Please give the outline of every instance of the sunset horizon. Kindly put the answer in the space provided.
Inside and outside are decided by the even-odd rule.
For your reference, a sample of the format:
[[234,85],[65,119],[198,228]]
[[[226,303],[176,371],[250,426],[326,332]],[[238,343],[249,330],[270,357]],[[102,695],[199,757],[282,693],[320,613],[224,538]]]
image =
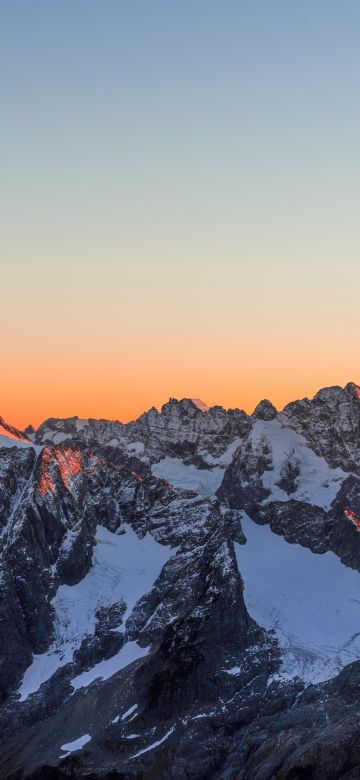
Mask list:
[[348,1],[346,14],[338,14],[335,2],[289,6],[285,1],[228,3],[223,10],[218,3],[142,3],[139,15],[131,3],[107,0],[107,15],[96,0],[50,5],[44,0],[30,5],[18,0],[3,3],[1,61],[4,76],[3,103],[2,135],[6,156],[2,172],[1,289],[0,315],[2,384],[0,414],[20,425],[37,424],[49,415],[130,419],[174,396],[198,395],[213,404],[252,410],[265,394],[278,408],[297,397],[311,396],[322,386],[345,383],[358,375],[359,289],[360,280],[358,216],[358,104],[354,100],[360,56],[356,41],[358,6]]
[[0,147],[2,151],[0,199],[0,780],[353,780],[360,779],[360,218],[360,0],[0,0]]
[[95,414],[90,411],[97,406],[86,401],[83,397],[79,398],[78,409],[73,409],[74,404],[70,397],[68,401],[59,403],[44,403],[44,409],[50,412],[43,414],[39,406],[37,414],[19,413],[19,406],[11,405],[4,410],[0,410],[0,416],[9,424],[23,430],[30,425],[36,428],[47,419],[52,418],[64,419],[78,417],[79,419],[112,420],[126,423],[136,420],[144,413],[155,407],[160,412],[162,407],[172,399],[179,401],[183,399],[200,400],[209,407],[220,406],[226,410],[235,409],[241,410],[251,415],[262,400],[269,400],[279,412],[289,403],[307,398],[311,400],[320,390],[330,387],[339,387],[343,388],[350,384],[358,386],[358,382],[352,379],[339,380],[319,385],[313,383],[303,387],[303,392],[293,393],[279,393],[276,401],[276,396],[269,393],[260,393],[256,397],[249,394],[247,402],[241,403],[241,397],[246,399],[246,395],[239,393],[239,401],[236,400],[236,393],[229,394],[229,403],[223,402],[209,393],[186,392],[186,389],[177,394],[171,391],[166,395],[161,394],[153,399],[143,396],[143,403],[141,398],[121,414],[116,412],[117,407],[116,400],[107,407],[112,413],[107,414],[102,412],[106,409],[106,402],[99,408]]

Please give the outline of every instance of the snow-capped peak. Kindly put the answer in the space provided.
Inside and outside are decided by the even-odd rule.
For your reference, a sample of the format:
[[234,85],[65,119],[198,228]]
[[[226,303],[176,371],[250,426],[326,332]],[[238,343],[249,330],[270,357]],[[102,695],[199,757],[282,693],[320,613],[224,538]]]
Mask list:
[[204,413],[208,411],[209,411],[210,408],[205,402],[198,398],[191,398],[192,403],[201,411]]

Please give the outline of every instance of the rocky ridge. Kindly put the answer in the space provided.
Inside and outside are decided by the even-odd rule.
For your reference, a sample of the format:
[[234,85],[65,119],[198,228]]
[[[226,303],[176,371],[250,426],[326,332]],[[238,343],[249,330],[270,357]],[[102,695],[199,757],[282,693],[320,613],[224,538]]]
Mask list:
[[[130,424],[103,420],[51,419],[23,434],[0,420],[0,575],[2,584],[0,610],[0,717],[1,741],[0,778],[53,778],[68,777],[209,779],[358,777],[358,726],[360,654],[353,624],[343,625],[341,615],[328,615],[345,635],[341,646],[325,649],[309,634],[312,646],[298,646],[296,608],[286,613],[286,603],[271,623],[249,574],[277,540],[312,573],[329,565],[344,588],[343,603],[346,608],[346,587],[354,610],[360,569],[360,389],[352,383],[343,388],[322,389],[313,399],[294,402],[279,413],[268,400],[260,403],[251,417],[239,410],[206,407],[196,399],[170,400],[159,412],[154,408]],[[253,543],[260,557],[246,562],[252,548],[252,530],[268,534]]]

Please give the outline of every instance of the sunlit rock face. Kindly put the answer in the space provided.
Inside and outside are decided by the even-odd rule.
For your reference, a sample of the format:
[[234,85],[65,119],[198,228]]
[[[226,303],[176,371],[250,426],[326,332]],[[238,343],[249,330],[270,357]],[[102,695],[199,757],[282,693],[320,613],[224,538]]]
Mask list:
[[252,414],[208,406],[198,399],[171,399],[158,412],[154,407],[130,424],[104,420],[50,419],[24,434],[0,419],[0,701],[0,778],[114,777],[183,780],[191,778],[302,778],[306,766],[314,777],[357,777],[360,658],[359,628],[360,558],[360,390],[353,382],[344,388],[324,388],[311,400],[295,401],[279,413],[269,401],[261,401]]
[[210,408],[205,402],[198,398],[192,398],[191,400],[195,406],[199,409],[204,413],[209,411],[209,407]]

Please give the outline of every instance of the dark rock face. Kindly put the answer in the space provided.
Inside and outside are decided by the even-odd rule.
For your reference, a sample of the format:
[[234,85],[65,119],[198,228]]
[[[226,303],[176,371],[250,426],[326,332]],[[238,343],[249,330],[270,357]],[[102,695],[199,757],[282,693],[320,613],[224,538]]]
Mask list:
[[2,450],[0,462],[0,528],[4,528],[11,512],[16,510],[16,506],[20,499],[22,493],[25,489],[35,463],[35,451],[31,448],[21,449],[16,447]]
[[29,424],[24,431],[24,435],[28,438],[33,436],[35,433],[35,428],[30,424]]
[[340,466],[346,470],[360,474],[360,388],[351,382],[343,389],[339,387],[333,387],[320,390],[311,401],[306,399],[288,404],[280,416],[283,422],[304,436],[313,450],[318,454],[323,456],[332,467]]
[[260,523],[269,524],[272,530],[276,533],[283,536],[288,542],[300,544],[310,548],[313,552],[322,553],[331,550],[328,536],[331,525],[327,514],[322,508],[313,506],[309,504],[293,500],[285,502],[272,502],[258,509],[255,519]]
[[271,466],[271,452],[268,444],[265,440],[255,444],[251,438],[245,438],[237,450],[231,463],[225,473],[224,478],[218,492],[218,497],[222,500],[227,501],[233,509],[244,509],[251,512],[252,508],[256,506],[269,496],[270,492],[264,487],[262,480],[263,473]]
[[262,420],[267,421],[274,419],[277,415],[277,411],[275,406],[268,400],[264,399],[257,405],[253,413],[253,418]]
[[[346,566],[360,572],[360,391],[354,383],[346,387],[321,390],[312,401],[296,401],[279,414],[269,401],[261,401],[251,418],[239,410],[210,409],[190,399],[170,400],[159,412],[154,408],[129,425],[101,420],[48,420],[36,431],[28,428],[25,436],[1,420],[4,447],[0,445],[0,704],[0,778],[116,778],[146,780],[231,780],[360,777],[359,706],[360,659],[326,682],[305,684],[301,678],[281,678],[282,651],[275,631],[257,624],[248,610],[235,546],[248,544],[241,527],[240,510],[290,543],[307,548],[319,556],[331,551]],[[149,544],[154,545],[149,565],[169,551],[149,580],[141,557]],[[116,552],[127,538],[129,557],[117,570]],[[93,622],[83,625],[83,612],[93,601]],[[119,577],[124,583],[123,597],[117,593]],[[22,680],[33,674],[28,692]],[[131,601],[130,580],[136,592]],[[44,660],[53,665],[44,671]],[[98,565],[100,575],[91,579]]]

